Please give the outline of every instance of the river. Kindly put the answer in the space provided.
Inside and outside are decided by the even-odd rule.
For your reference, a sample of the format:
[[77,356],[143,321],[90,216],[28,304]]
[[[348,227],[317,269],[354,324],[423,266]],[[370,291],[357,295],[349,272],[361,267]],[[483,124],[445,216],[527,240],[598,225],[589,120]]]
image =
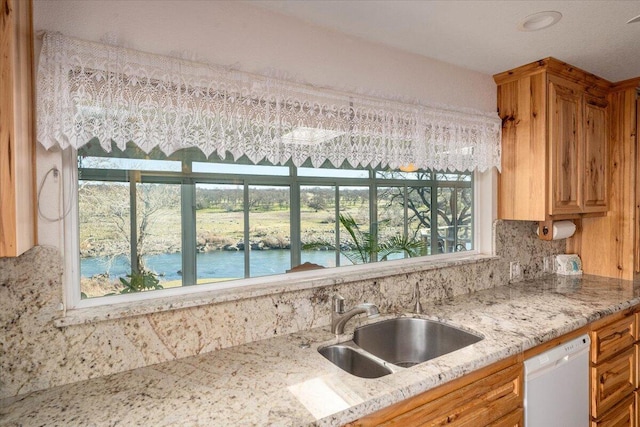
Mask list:
[[[212,252],[198,253],[196,258],[198,278],[244,278],[244,251],[213,251]],[[290,267],[290,250],[263,250],[250,252],[250,263],[251,277],[271,275],[285,273]],[[123,277],[130,273],[130,266],[129,259],[125,256],[118,256],[114,258],[102,257],[81,258],[81,277],[89,277],[107,272],[111,278]],[[182,261],[180,253],[170,253],[153,255],[145,257],[146,267],[158,274],[161,281],[177,280],[181,278]],[[302,262],[310,262],[326,266],[335,266],[335,253],[331,251],[314,251],[302,251]],[[342,256],[341,265],[351,265],[346,257]]]

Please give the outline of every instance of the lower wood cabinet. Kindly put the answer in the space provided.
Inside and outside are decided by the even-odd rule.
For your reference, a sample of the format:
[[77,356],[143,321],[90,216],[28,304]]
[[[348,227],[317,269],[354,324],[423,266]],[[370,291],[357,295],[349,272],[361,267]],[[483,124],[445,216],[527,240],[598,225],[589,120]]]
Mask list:
[[591,427],[632,427],[637,425],[636,405],[636,397],[634,393],[623,400],[617,405],[609,411],[600,419],[591,421]]
[[638,329],[638,314],[627,311],[606,318],[593,324],[591,330],[591,365],[590,370],[591,394],[591,402],[590,407],[592,427],[612,426],[639,427],[637,411],[639,358]]
[[444,425],[466,427],[491,426],[510,427],[523,425],[523,366],[521,357],[513,357],[500,362],[412,398],[376,412],[352,423],[347,426],[440,426]]
[[636,388],[636,345],[622,352],[618,355],[591,368],[592,399],[591,412],[592,417],[599,418],[603,416],[606,412],[628,396],[631,396]]

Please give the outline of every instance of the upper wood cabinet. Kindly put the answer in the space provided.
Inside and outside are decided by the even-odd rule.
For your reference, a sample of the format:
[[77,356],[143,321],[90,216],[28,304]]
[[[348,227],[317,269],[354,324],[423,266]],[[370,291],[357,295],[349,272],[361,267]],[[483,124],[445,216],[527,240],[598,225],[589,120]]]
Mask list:
[[611,83],[550,57],[494,76],[498,89],[498,112],[503,121],[502,156],[502,169],[499,180],[498,216],[503,219],[544,221],[567,218],[577,218],[586,214],[607,211],[607,141],[608,143],[607,94]]
[[[578,233],[567,242],[568,253],[580,254],[584,273],[627,280],[634,280],[640,271],[640,152],[638,148],[638,123],[640,123],[640,102],[637,97],[640,86],[640,77],[614,84],[609,93],[607,111],[603,112],[603,106],[588,98],[585,111],[590,114],[589,131],[596,133],[601,126],[597,123],[605,116],[608,120],[609,145],[608,150],[608,181],[609,187],[607,216],[583,218]],[[595,164],[601,156],[591,146],[588,133],[586,151],[589,161]],[[585,200],[595,200],[599,196],[588,187]]]
[[34,148],[33,55],[32,4],[30,0],[0,0],[2,18],[0,22],[0,109],[0,257],[17,256],[32,247],[36,241],[35,231]]

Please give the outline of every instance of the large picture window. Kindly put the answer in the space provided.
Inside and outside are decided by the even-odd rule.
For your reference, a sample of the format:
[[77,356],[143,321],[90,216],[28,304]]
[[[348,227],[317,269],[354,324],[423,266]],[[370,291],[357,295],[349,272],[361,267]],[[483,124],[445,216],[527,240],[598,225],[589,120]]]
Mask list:
[[202,155],[188,149],[179,151],[168,157],[160,153],[142,154],[135,148],[107,153],[96,144],[89,144],[78,150],[78,202],[80,267],[79,294],[85,299],[128,293],[216,283],[255,277],[283,274],[304,262],[327,268],[465,251],[474,249],[473,173],[445,173],[419,170],[410,172],[343,167],[339,169],[286,166],[253,165],[248,162],[203,161]]

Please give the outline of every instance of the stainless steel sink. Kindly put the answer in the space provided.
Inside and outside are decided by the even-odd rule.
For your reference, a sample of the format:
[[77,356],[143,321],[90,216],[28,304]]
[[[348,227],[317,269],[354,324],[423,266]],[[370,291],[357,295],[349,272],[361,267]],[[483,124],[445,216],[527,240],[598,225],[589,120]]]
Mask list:
[[355,330],[353,340],[319,349],[320,354],[342,369],[354,375],[366,378],[375,378],[395,372],[460,349],[482,340],[480,336],[443,323],[426,319],[405,317],[386,320],[360,327]]
[[338,367],[353,375],[365,378],[377,378],[393,372],[370,358],[347,346],[341,345],[332,345],[318,350],[322,355]]
[[479,341],[483,338],[473,334],[443,323],[419,318],[407,318],[390,319],[358,328],[355,331],[353,341],[364,350],[388,362],[401,367],[409,367],[457,350]]

